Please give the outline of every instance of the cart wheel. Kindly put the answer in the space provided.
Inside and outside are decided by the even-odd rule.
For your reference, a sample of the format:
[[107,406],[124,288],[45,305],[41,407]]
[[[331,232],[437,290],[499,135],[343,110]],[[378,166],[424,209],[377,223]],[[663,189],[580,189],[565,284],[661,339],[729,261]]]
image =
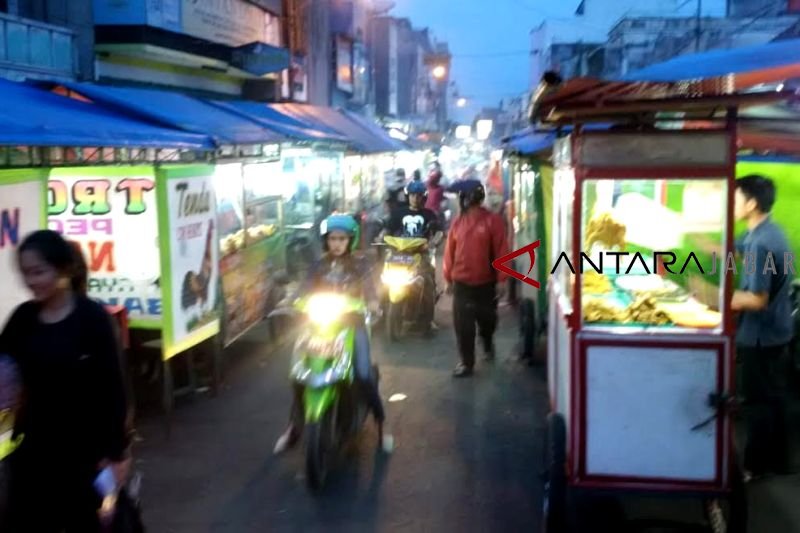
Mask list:
[[547,420],[545,451],[545,463],[547,471],[543,497],[543,533],[566,533],[568,529],[567,489],[566,468],[566,425],[562,415],[555,413],[551,413]]
[[532,300],[525,298],[520,303],[519,311],[520,329],[520,358],[526,360],[532,365],[535,361],[536,327],[535,320],[535,308]]
[[706,515],[711,529],[714,533],[747,533],[749,516],[747,492],[742,473],[739,467],[735,466],[731,472],[732,478],[731,492],[726,500],[718,498],[712,499],[705,502]]

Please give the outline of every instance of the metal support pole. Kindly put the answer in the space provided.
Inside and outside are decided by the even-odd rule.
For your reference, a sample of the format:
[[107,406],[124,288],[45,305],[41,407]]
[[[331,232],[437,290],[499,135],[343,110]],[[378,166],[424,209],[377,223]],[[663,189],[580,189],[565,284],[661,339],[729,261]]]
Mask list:
[[697,3],[696,24],[695,33],[695,51],[700,53],[700,45],[702,30],[701,32],[702,14],[702,0],[698,0]]

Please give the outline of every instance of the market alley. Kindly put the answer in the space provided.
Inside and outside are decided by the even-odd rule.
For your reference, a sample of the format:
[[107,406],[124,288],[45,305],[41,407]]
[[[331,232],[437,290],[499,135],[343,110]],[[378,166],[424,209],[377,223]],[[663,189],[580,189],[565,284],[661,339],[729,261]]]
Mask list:
[[[166,440],[162,421],[156,417],[139,424],[143,439],[135,449],[143,475],[144,516],[151,532],[164,533],[237,532],[356,532],[385,531],[434,532],[529,531],[540,515],[542,442],[540,437],[546,413],[546,390],[542,377],[512,356],[517,328],[510,309],[505,310],[498,337],[498,359],[492,366],[480,365],[473,380],[452,380],[451,371],[456,359],[447,302],[441,301],[438,313],[442,327],[433,341],[410,337],[388,347],[381,333],[375,334],[375,359],[381,366],[381,387],[397,448],[389,458],[376,455],[376,439],[372,424],[352,456],[332,475],[324,492],[315,497],[308,492],[303,477],[303,458],[300,449],[279,457],[272,456],[273,443],[285,426],[290,396],[287,379],[288,354],[285,348],[268,353],[266,328],[260,327],[233,346],[239,366],[233,371],[221,396],[215,399],[198,398],[177,407],[171,440]],[[403,394],[407,399],[389,403],[390,396]]]

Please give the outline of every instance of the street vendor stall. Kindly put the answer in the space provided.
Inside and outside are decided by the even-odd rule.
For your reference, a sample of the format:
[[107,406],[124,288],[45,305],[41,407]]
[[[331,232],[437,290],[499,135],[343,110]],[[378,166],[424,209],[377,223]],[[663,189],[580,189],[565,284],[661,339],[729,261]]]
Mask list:
[[[79,193],[109,202],[104,213],[88,212],[99,204],[80,210],[89,230],[82,235],[90,269],[89,291],[91,296],[126,306],[134,334],[132,339],[141,386],[163,382],[165,407],[171,410],[173,397],[183,392],[192,394],[203,388],[197,371],[198,356],[202,356],[213,391],[218,389],[222,373],[222,350],[267,315],[273,292],[272,276],[285,265],[280,200],[264,193],[264,186],[279,180],[280,143],[286,135],[238,112],[182,94],[159,90],[106,87],[83,83],[49,85],[51,90],[149,122],[208,136],[216,149],[199,164],[126,166],[62,169],[51,174],[50,189],[68,198],[65,206],[51,205],[51,225],[60,224],[69,232],[74,215],[68,202],[84,202]],[[173,387],[173,357],[186,354],[177,361],[186,387]],[[153,354],[159,354],[162,362],[153,361]]]
[[[741,107],[788,97],[787,92],[728,93],[697,85],[635,84],[578,79],[559,87],[546,86],[536,94],[534,118],[556,126],[575,124],[574,132],[557,140],[553,154],[555,171],[551,254],[553,267],[549,281],[548,356],[548,386],[552,411],[547,423],[548,479],[546,486],[544,531],[572,531],[572,520],[583,516],[580,511],[570,512],[570,494],[599,490],[666,492],[700,495],[705,501],[709,524],[717,531],[746,531],[746,499],[734,447],[730,406],[735,394],[733,347],[734,324],[731,313],[733,242],[733,199],[736,157],[736,111]],[[694,127],[695,121],[714,116],[720,108],[724,113],[714,126]],[[611,122],[610,131],[586,131],[584,123]],[[669,127],[670,113],[680,113],[681,129]]]
[[[505,140],[503,164],[507,169],[510,193],[510,206],[508,214],[511,249],[516,250],[536,241],[541,243],[538,260],[534,266],[533,276],[542,282],[539,289],[513,279],[510,293],[518,304],[519,330],[519,356],[533,364],[545,358],[536,352],[545,323],[547,304],[547,274],[553,261],[549,254],[549,241],[552,207],[553,167],[550,158],[555,135],[548,133],[537,133],[530,128]],[[528,258],[522,257],[515,260],[513,266],[518,272]]]

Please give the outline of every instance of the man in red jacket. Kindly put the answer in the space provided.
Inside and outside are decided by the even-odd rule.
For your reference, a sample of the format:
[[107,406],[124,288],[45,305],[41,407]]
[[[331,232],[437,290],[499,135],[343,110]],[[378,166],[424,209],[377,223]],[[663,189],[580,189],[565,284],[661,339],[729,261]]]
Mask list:
[[508,249],[504,221],[499,215],[490,212],[481,205],[485,197],[485,189],[479,180],[463,180],[453,186],[454,192],[458,192],[461,213],[454,221],[450,230],[445,251],[443,272],[449,294],[453,294],[454,323],[459,353],[461,360],[454,372],[454,377],[466,377],[472,374],[475,361],[475,338],[476,322],[487,362],[493,360],[495,355],[493,337],[497,323],[497,301],[505,292],[503,283],[508,277],[492,268],[493,260],[508,253]]

